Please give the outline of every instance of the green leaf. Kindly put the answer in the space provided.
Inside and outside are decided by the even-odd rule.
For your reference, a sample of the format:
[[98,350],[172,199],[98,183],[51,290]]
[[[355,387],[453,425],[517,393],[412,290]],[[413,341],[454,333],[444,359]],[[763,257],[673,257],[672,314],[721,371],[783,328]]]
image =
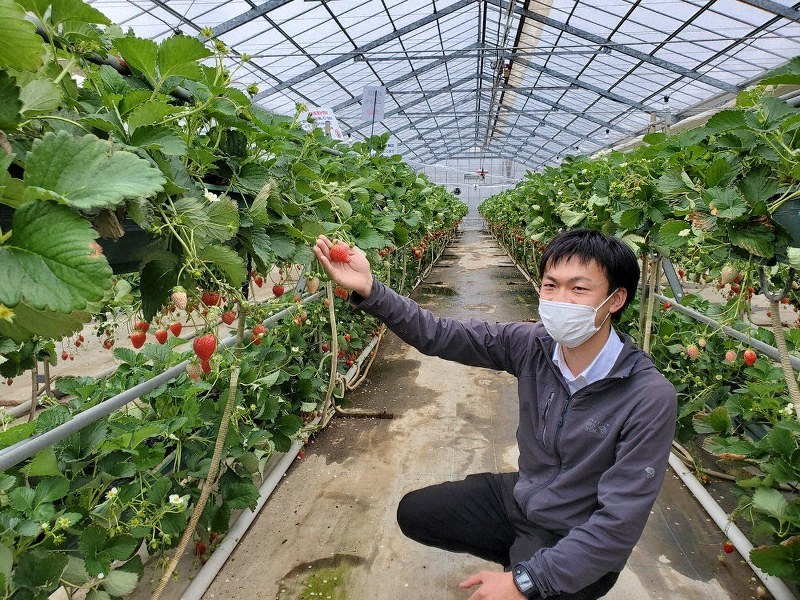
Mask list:
[[5,448],[12,445],[33,435],[35,428],[35,422],[30,422],[14,426],[5,431],[0,432],[0,448]]
[[136,549],[138,542],[132,537],[125,535],[119,535],[109,538],[109,532],[95,525],[86,528],[81,535],[79,546],[86,560],[86,570],[91,576],[96,576],[100,573],[107,574],[111,571],[111,563],[115,560],[127,560]]
[[800,248],[789,247],[787,249],[788,261],[790,266],[800,270]]
[[766,168],[757,168],[750,171],[738,184],[740,190],[747,201],[753,206],[761,202],[766,202],[776,194],[777,190],[777,181],[769,176],[769,170]]
[[102,581],[100,586],[112,596],[124,596],[133,592],[136,587],[139,578],[137,574],[120,570],[112,570]]
[[168,77],[182,76],[192,79],[199,79],[203,76],[198,62],[210,56],[212,52],[203,45],[197,38],[181,35],[177,35],[166,39],[161,43],[158,53],[159,73],[162,80]]
[[800,561],[800,540],[797,536],[793,536],[781,544],[772,546],[760,546],[753,549],[750,553],[750,558],[755,565],[763,571],[771,575],[793,581],[797,580],[798,568]]
[[89,581],[91,577],[86,571],[84,560],[74,556],[69,556],[69,561],[62,575],[63,582],[66,582],[74,587],[80,587]]
[[774,243],[774,235],[768,230],[760,226],[753,224],[737,224],[736,227],[729,225],[728,232],[728,236],[731,243],[735,246],[742,248],[754,255],[766,258],[771,258],[774,254],[775,250]]
[[644,225],[645,217],[644,212],[640,209],[634,208],[632,209],[628,209],[614,216],[614,220],[624,229],[629,230],[635,230]]
[[696,413],[693,418],[693,423],[695,431],[700,434],[709,433],[714,433],[723,434],[728,432],[732,425],[732,420],[727,408],[723,406],[718,406],[709,413]]
[[165,179],[162,173],[145,160],[125,151],[114,151],[109,143],[90,135],[76,138],[64,132],[56,134],[47,132],[44,137],[35,141],[27,161],[24,180],[29,187],[26,193],[43,198],[53,198],[81,209],[114,208],[126,198],[150,196],[163,189]]
[[139,127],[131,137],[131,144],[138,147],[158,150],[166,155],[181,156],[185,155],[187,150],[185,141],[177,134],[167,127],[152,125]]
[[276,422],[276,427],[280,432],[289,437],[294,435],[302,428],[303,424],[302,420],[296,415],[289,414],[282,417]]
[[71,417],[70,411],[68,407],[63,405],[56,405],[48,408],[40,413],[36,420],[36,433],[41,434],[67,422]]
[[270,241],[271,249],[278,259],[285,260],[283,261],[290,259],[296,250],[294,242],[287,236],[280,234],[270,234]]
[[667,248],[679,248],[687,244],[692,237],[690,224],[685,221],[677,220],[669,220],[662,223],[655,236],[658,244]]
[[222,197],[217,201],[209,203],[205,210],[207,215],[207,221],[203,223],[195,233],[200,235],[203,240],[224,242],[232,238],[239,228],[239,215],[237,203],[229,197]]
[[664,172],[658,180],[657,185],[658,192],[669,195],[694,191],[695,189],[684,170],[672,169]]
[[36,34],[36,28],[34,24],[25,18],[25,11],[13,0],[0,0],[0,66],[4,69],[11,69],[34,72],[42,63],[42,55],[44,51],[44,43],[42,38]]
[[787,506],[787,502],[783,496],[778,490],[771,488],[762,488],[756,490],[753,496],[752,504],[754,509],[758,510],[770,516],[780,519],[786,514]]
[[19,0],[20,4],[35,14],[41,19],[54,25],[60,24],[66,21],[74,21],[106,25],[110,25],[111,21],[100,11],[88,5],[81,0],[59,0],[55,2],[51,0]]
[[68,562],[68,557],[63,553],[54,551],[48,552],[37,548],[22,553],[15,571],[13,579],[17,587],[27,588],[38,591],[40,589],[51,590],[56,588],[60,578]]
[[158,251],[149,255],[141,271],[140,292],[141,290],[143,317],[149,321],[154,317],[169,296],[170,292],[177,284],[180,266],[180,260],[178,256],[166,251]]
[[61,476],[62,474],[58,467],[57,459],[54,451],[52,447],[48,447],[38,452],[26,466],[22,468],[22,472],[29,477],[56,476]]
[[94,241],[95,233],[86,221],[65,207],[44,202],[29,202],[14,212],[12,234],[6,246],[0,247],[0,303],[13,308],[23,300],[34,308],[69,313],[76,309],[84,309],[89,301],[100,301],[111,286],[111,270],[102,256],[97,254]]
[[58,85],[47,79],[34,79],[21,88],[20,99],[23,105],[21,111],[24,117],[29,118],[36,115],[53,113],[60,105],[62,101],[62,89]]
[[69,480],[62,476],[60,477],[50,477],[41,481],[35,488],[35,499],[37,504],[48,502],[53,502],[66,496],[69,491]]
[[198,252],[198,258],[204,261],[210,262],[223,273],[230,284],[236,287],[241,286],[247,275],[244,261],[235,250],[227,246],[213,245],[209,245]]
[[259,490],[252,482],[243,480],[237,481],[223,481],[220,485],[225,505],[232,510],[249,508],[254,509],[258,502],[259,496]]
[[705,178],[705,184],[706,188],[721,187],[725,187],[731,184],[738,174],[739,169],[724,158],[719,158],[711,163],[704,172]]
[[[21,120],[21,113],[22,103],[20,99],[20,89],[16,84],[16,80],[5,71],[0,71],[0,130],[10,132],[15,129]],[[0,20],[0,28],[2,28],[2,23]],[[5,172],[7,166],[1,172]],[[0,13],[2,12],[2,8],[0,8]]]
[[712,116],[703,127],[708,134],[716,134],[736,129],[745,128],[744,111],[740,109],[729,109],[720,111]]
[[12,580],[13,565],[14,559],[12,551],[4,544],[0,544],[0,574],[2,577],[2,581],[0,584],[0,593],[7,594],[8,589],[8,585]]
[[[91,320],[91,313],[84,311],[74,311],[68,314],[56,311],[42,310],[36,310],[23,302],[14,307],[15,315],[12,323],[0,319],[0,336],[6,336],[21,342],[35,336],[48,339],[59,339],[82,329],[83,325]],[[0,266],[0,281],[2,278],[2,266]]]
[[705,199],[717,209],[716,217],[723,218],[734,219],[743,215],[747,212],[748,206],[744,200],[739,194],[737,188],[722,188],[717,187],[705,191]]
[[366,249],[374,249],[383,248],[388,245],[388,240],[380,233],[374,229],[368,228],[356,237],[356,244],[359,248]]
[[167,117],[179,112],[179,109],[162,101],[156,100],[148,100],[135,107],[127,116],[128,130],[132,135],[139,127],[157,124]]
[[157,71],[158,47],[155,41],[128,36],[115,39],[114,45],[120,53],[130,69],[140,72],[153,87],[157,82]]
[[333,195],[329,197],[329,199],[334,207],[340,212],[342,217],[345,219],[349,218],[352,214],[352,207],[349,202],[346,201],[342,198],[337,195]]
[[795,56],[787,64],[772,70],[765,74],[763,78],[759,83],[762,85],[777,85],[781,84],[800,85],[800,57]]

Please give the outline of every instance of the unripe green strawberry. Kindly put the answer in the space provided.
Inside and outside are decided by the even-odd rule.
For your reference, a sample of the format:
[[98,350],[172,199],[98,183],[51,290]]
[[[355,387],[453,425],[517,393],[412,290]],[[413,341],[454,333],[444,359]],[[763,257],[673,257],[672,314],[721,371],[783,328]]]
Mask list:
[[186,367],[186,371],[188,376],[190,380],[196,381],[200,379],[202,375],[202,368],[200,364],[196,362],[189,362]]
[[725,285],[734,282],[738,274],[736,269],[730,265],[725,265],[722,269],[720,275],[720,279],[721,283]]
[[182,310],[186,308],[187,302],[187,295],[185,290],[181,287],[175,287],[172,292],[171,298],[173,302],[178,308]]

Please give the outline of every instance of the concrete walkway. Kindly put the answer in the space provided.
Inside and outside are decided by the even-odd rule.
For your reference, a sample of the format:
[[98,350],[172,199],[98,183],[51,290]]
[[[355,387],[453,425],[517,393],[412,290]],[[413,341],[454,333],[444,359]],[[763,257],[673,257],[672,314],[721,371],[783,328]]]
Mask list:
[[[514,438],[517,416],[516,380],[509,375],[426,357],[388,333],[366,382],[351,395],[353,407],[393,412],[394,420],[337,418],[310,443],[304,460],[297,460],[203,598],[210,599],[297,599],[326,598],[360,600],[415,598],[421,600],[466,600],[472,593],[459,589],[457,583],[478,570],[500,568],[467,555],[453,554],[419,545],[403,537],[395,522],[395,510],[400,497],[411,489],[481,471],[515,470],[517,450]],[[671,470],[642,538],[615,588],[606,597],[618,600],[677,599],[742,600],[756,597],[756,579],[737,553],[720,560],[724,538]],[[490,236],[474,230],[461,234],[413,297],[439,316],[477,317],[492,321],[524,320],[536,315],[533,290]]]

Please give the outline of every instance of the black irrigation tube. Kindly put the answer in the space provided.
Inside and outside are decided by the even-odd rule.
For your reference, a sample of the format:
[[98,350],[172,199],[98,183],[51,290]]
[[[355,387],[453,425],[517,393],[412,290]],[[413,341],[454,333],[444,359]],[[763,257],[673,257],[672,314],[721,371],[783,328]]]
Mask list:
[[[58,442],[75,433],[128,404],[134,400],[185,373],[185,367],[189,360],[185,360],[150,379],[141,383],[78,414],[65,423],[39,435],[33,436],[0,450],[0,473],[31,457],[37,452]],[[295,304],[273,315],[264,321],[263,325],[269,325],[292,313],[297,305]],[[221,341],[219,345],[223,348],[232,347],[235,343],[237,337],[232,335]],[[303,299],[300,304],[306,304],[325,295],[325,291],[320,291]],[[245,335],[253,330],[248,329]]]

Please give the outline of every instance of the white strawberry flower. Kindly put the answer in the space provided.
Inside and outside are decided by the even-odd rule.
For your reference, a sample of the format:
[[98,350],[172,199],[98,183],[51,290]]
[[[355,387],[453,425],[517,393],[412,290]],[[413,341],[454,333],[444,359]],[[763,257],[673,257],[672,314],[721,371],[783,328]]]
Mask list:
[[169,502],[171,505],[178,506],[180,505],[184,502],[179,494],[173,494],[169,496]]
[[107,493],[107,499],[111,500],[117,497],[118,495],[118,488],[116,487],[112,487]]
[[204,197],[210,202],[215,202],[219,201],[219,199],[218,195],[217,195],[212,192],[208,190],[204,190]]

